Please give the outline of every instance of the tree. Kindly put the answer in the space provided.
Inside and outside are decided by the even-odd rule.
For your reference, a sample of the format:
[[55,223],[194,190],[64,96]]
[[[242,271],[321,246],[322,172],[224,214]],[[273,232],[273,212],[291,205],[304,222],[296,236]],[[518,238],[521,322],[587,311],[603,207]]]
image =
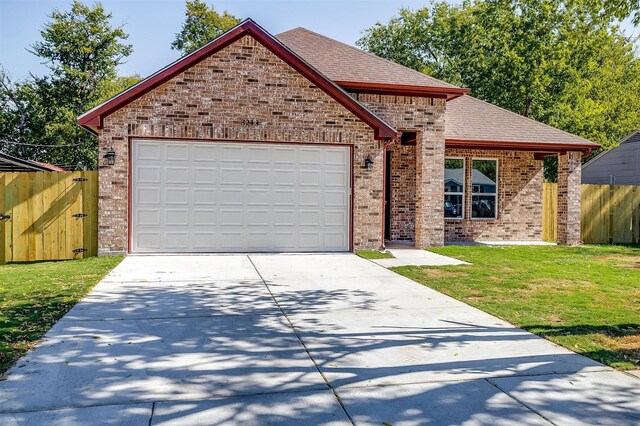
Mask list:
[[212,5],[209,9],[204,0],[187,0],[186,3],[185,19],[180,32],[176,34],[175,38],[170,47],[175,50],[179,50],[185,54],[191,53],[207,43],[238,24],[240,20],[226,11],[221,14],[218,13]]
[[[436,3],[433,7],[416,10],[401,9],[399,15],[385,24],[378,24],[367,30],[358,45],[376,54],[450,82],[471,88],[473,95],[515,112],[584,137],[609,148],[632,129],[640,127],[640,62],[632,40],[627,39],[619,28],[619,21],[637,12],[640,8],[637,0],[610,2],[602,0],[479,0],[455,5]],[[553,178],[553,171],[547,177]]]
[[0,95],[0,115],[5,118],[5,124],[0,127],[0,139],[9,140],[14,143],[4,144],[3,149],[31,159],[82,168],[94,168],[97,164],[97,141],[95,137],[76,125],[76,117],[114,94],[115,90],[130,82],[117,76],[117,68],[132,51],[132,46],[123,43],[129,36],[120,28],[113,28],[110,23],[112,15],[106,12],[100,3],[88,6],[74,0],[69,11],[53,10],[49,21],[40,32],[42,40],[33,44],[31,52],[44,60],[51,73],[43,77],[32,76],[28,81],[12,84],[4,75]]

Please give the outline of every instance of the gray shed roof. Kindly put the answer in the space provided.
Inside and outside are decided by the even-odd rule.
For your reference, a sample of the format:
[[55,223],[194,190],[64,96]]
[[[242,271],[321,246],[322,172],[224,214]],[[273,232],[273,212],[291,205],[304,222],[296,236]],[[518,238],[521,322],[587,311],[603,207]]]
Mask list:
[[636,130],[621,141],[619,146],[613,149],[603,152],[584,165],[582,169],[582,184],[605,184],[628,185],[640,185],[640,130]]
[[0,172],[27,172],[50,171],[56,171],[63,172],[67,170],[50,164],[27,160],[22,159],[0,152]]

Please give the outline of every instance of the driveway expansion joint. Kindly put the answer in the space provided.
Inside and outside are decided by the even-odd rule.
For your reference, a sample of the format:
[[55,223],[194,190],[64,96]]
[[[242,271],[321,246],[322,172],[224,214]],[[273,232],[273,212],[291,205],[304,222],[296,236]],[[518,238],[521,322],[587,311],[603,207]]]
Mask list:
[[281,313],[284,316],[290,327],[295,334],[298,340],[303,347],[309,358],[327,386],[332,392],[336,400],[353,426],[355,423],[345,406],[339,395],[327,379],[316,361],[311,354],[305,343],[303,341],[300,335],[282,307],[280,305],[272,291],[255,264],[249,255],[246,256],[255,269],[256,273],[260,276],[264,284]]

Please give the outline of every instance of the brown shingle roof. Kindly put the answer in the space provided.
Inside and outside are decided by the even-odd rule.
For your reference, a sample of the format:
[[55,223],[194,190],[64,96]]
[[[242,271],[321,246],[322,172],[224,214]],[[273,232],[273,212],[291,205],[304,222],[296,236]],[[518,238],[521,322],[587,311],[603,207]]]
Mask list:
[[274,36],[294,52],[333,81],[338,82],[378,83],[382,84],[461,89],[459,87],[426,75],[422,73],[395,63],[354,47],[313,32],[304,28],[296,28]]
[[102,128],[104,117],[123,107],[148,92],[248,34],[326,93],[372,128],[376,139],[383,140],[397,137],[399,132],[350,95],[335,82],[328,78],[295,53],[286,47],[272,35],[250,19],[246,19],[233,28],[191,53],[183,57],[115,96],[78,117],[77,123],[95,133]]
[[471,96],[465,95],[447,102],[445,118],[445,139],[459,141],[513,142],[522,143],[557,145],[572,145],[584,147],[598,148],[597,144],[585,139],[517,114]]

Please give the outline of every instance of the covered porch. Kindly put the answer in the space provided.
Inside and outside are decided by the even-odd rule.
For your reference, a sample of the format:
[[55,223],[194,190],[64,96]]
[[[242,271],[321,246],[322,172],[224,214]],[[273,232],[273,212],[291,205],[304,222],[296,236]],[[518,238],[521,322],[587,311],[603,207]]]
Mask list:
[[[516,146],[495,142],[447,141],[442,162],[442,192],[433,196],[442,198],[442,223],[426,222],[426,226],[442,229],[444,243],[543,243],[543,202],[544,158],[552,155],[558,157],[557,228],[557,243],[574,245],[580,243],[580,186],[581,158],[585,151],[568,149],[564,146],[543,146],[520,143]],[[416,247],[416,215],[422,210],[416,207],[416,195],[422,182],[416,178],[416,145],[399,142],[388,147],[385,157],[387,172],[385,182],[385,245],[403,244]]]

